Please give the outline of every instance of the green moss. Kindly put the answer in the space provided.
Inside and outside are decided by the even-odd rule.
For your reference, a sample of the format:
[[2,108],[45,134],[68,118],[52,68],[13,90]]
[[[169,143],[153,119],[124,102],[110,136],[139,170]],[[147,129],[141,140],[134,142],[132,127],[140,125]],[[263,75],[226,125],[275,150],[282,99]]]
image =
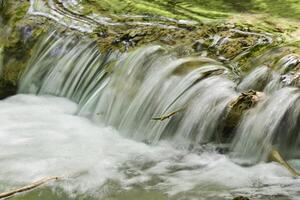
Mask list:
[[174,1],[160,0],[149,1],[143,0],[124,0],[126,1],[114,0],[110,1],[84,0],[83,4],[85,8],[85,13],[90,13],[92,12],[102,14],[104,13],[108,15],[113,14],[129,14],[144,15],[160,17],[164,17],[176,19],[187,19],[199,21],[204,21],[208,19],[215,19],[227,17],[229,16],[229,14],[222,12],[211,10],[204,9],[198,6],[195,7],[195,4],[185,4],[183,3],[179,4],[172,2]]
[[12,95],[16,94],[17,88],[16,89],[15,85],[8,81],[6,81],[2,79],[0,79],[0,100]]
[[26,15],[29,5],[29,1],[8,1],[2,13],[4,18],[1,25],[0,30],[0,67],[1,71],[0,75],[0,99],[13,94],[17,91],[18,81],[21,75],[25,68],[26,64],[29,59],[31,55],[31,51],[36,41],[50,23],[46,23],[46,20],[43,18],[39,18],[33,19]]
[[90,11],[101,13],[128,14],[126,13],[135,14],[144,14],[154,16],[160,16],[169,17],[177,19],[192,19],[200,21],[207,19],[217,19],[230,17],[238,13],[247,13],[251,14],[255,13],[259,14],[261,13],[265,14],[267,13],[273,17],[291,18],[292,19],[300,20],[300,4],[299,0],[288,0],[284,1],[278,0],[246,0],[242,1],[238,0],[176,0],[172,1],[168,0],[155,0],[151,1],[141,0],[110,0],[112,1],[104,0],[84,0],[83,5]]
[[0,10],[2,14],[7,5],[7,0],[0,0]]

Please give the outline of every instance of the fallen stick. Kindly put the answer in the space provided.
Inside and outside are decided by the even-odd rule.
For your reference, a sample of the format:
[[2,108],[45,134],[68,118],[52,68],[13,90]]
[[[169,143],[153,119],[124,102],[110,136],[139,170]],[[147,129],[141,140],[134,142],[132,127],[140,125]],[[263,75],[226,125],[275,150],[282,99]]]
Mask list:
[[48,182],[53,180],[57,180],[61,178],[58,177],[48,177],[44,178],[38,181],[34,182],[29,185],[16,189],[6,192],[2,193],[0,193],[0,199],[8,198],[14,196],[16,194],[28,191],[38,187]]
[[182,109],[179,109],[166,115],[161,116],[159,117],[155,117],[151,119],[154,120],[159,121],[157,120],[161,121],[165,121],[164,120],[169,118],[179,112],[183,110],[185,108],[180,108]]
[[299,173],[289,164],[288,163],[278,151],[274,149],[273,148],[269,155],[269,160],[272,161],[279,163],[281,165],[287,169],[293,177],[298,177],[299,175]]

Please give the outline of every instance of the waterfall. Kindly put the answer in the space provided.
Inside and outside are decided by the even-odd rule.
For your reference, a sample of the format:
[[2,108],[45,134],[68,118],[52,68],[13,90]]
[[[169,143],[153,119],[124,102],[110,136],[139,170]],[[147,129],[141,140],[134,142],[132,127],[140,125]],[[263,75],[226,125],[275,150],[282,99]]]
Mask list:
[[[35,50],[35,54],[32,58],[27,69],[21,81],[19,92],[24,93],[45,94],[66,97],[80,104],[77,114],[89,117],[95,122],[112,126],[121,131],[125,136],[150,143],[155,143],[166,138],[176,141],[185,141],[187,147],[190,143],[199,144],[209,142],[217,137],[222,130],[222,122],[227,112],[227,105],[236,97],[235,84],[225,77],[231,72],[220,63],[212,59],[201,57],[194,57],[178,58],[174,53],[160,46],[149,46],[141,48],[129,53],[123,53],[113,52],[101,53],[93,43],[83,39],[67,36],[57,38],[54,33],[42,40]],[[168,117],[164,120],[152,120],[154,118],[166,115],[175,112],[173,117]]]
[[106,55],[101,55],[94,44],[83,39],[79,41],[79,38],[67,37],[63,37],[56,39],[52,38],[55,36],[51,35],[44,39],[36,48],[36,53],[29,62],[29,67],[27,72],[25,72],[26,76],[21,80],[20,89],[19,87],[20,92],[40,94],[48,94],[70,98],[72,100],[79,103],[95,90],[95,86],[100,82],[104,81],[107,73],[106,71],[101,69],[109,65],[117,55],[110,55],[109,53]]
[[[226,119],[232,110],[232,103],[245,94],[237,92],[252,89],[264,92],[266,97],[262,100],[253,98],[258,101],[257,105],[253,108],[246,106],[246,110],[240,110],[240,122],[234,130],[230,130],[233,140],[231,146],[233,157],[252,163],[265,160],[270,149],[277,147],[286,155],[293,157],[297,156],[298,135],[297,131],[299,110],[297,104],[299,97],[298,89],[291,87],[285,87],[281,77],[294,68],[298,61],[295,56],[286,56],[279,60],[273,68],[263,65],[257,67],[251,72],[238,84],[229,78],[234,76],[230,69],[219,62],[209,58],[199,56],[187,57],[178,57],[176,52],[158,45],[146,46],[130,52],[123,53],[115,51],[100,52],[96,45],[87,38],[79,38],[75,36],[59,36],[54,32],[41,40],[38,44],[20,83],[19,92],[66,97],[79,104],[77,114],[91,119],[96,123],[100,125],[112,126],[118,130],[126,137],[152,144],[156,144],[161,140],[167,140],[171,142],[177,147],[188,149],[210,143],[221,144],[225,142],[231,143],[231,139],[223,140],[224,134],[228,134]],[[237,109],[244,108],[241,104]],[[287,145],[293,141],[293,146]]]
[[259,91],[263,91],[267,83],[272,79],[274,71],[273,73],[269,67],[265,66],[261,66],[256,68],[250,73],[250,74],[243,79],[241,83],[239,83],[238,88],[239,90],[244,91],[251,89],[257,90]]
[[254,109],[245,116],[237,130],[237,135],[233,142],[233,155],[242,158],[243,162],[247,162],[252,163],[261,160],[265,160],[273,145],[279,148],[281,145],[283,153],[289,152],[289,156],[295,155],[299,156],[299,149],[296,148],[299,144],[299,130],[298,132],[300,110],[299,103],[300,92],[296,88],[285,88],[280,90],[279,90],[262,102]]
[[268,0],[246,1],[205,1],[163,0],[159,1],[133,0],[38,0],[18,1],[0,0],[0,16],[5,2],[9,2],[0,20],[4,34],[0,41],[0,197],[15,191],[13,198],[26,200],[31,199],[44,199],[135,200],[139,199],[182,200],[266,199],[281,200],[299,200],[300,173],[300,50],[298,27],[296,4],[291,0],[279,6]]

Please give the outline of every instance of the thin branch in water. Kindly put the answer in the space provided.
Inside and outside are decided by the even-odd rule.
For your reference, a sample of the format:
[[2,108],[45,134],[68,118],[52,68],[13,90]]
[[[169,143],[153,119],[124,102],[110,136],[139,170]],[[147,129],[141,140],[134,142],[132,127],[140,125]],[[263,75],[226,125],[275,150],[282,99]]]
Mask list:
[[47,177],[32,183],[23,187],[6,192],[0,193],[0,199],[5,199],[14,196],[16,194],[25,192],[36,188],[50,181],[58,180],[61,178],[59,177]]
[[284,167],[290,172],[293,177],[298,177],[299,175],[299,173],[287,162],[277,150],[273,149],[272,150],[269,155],[269,161],[273,161],[278,163]]
[[165,115],[159,116],[161,117],[155,117],[151,119],[153,120],[160,121],[164,121],[164,120],[169,118],[181,111],[185,109],[186,108],[181,108],[173,112],[169,113]]

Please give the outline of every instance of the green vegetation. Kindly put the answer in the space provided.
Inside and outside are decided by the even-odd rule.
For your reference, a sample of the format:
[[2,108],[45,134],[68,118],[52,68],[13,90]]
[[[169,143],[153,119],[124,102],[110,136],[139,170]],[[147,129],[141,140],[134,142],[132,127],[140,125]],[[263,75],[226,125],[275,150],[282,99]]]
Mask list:
[[261,13],[279,17],[295,19],[300,20],[300,0],[246,0],[242,1],[238,0],[152,0],[154,1],[141,0],[84,0],[82,4],[86,7],[86,11],[95,11],[100,13],[119,14],[138,14],[154,16],[161,16],[179,19],[191,19],[195,20],[212,19],[224,18],[237,13],[261,14]]
[[29,16],[25,16],[29,7],[29,1],[2,1],[0,5],[4,5],[2,8],[0,18],[0,45],[1,51],[0,56],[2,60],[0,64],[1,69],[0,86],[0,99],[13,94],[17,91],[17,84],[22,72],[26,68],[26,63],[31,55],[31,51],[38,37],[43,31],[47,25],[44,23],[46,19],[40,18],[34,19]]

